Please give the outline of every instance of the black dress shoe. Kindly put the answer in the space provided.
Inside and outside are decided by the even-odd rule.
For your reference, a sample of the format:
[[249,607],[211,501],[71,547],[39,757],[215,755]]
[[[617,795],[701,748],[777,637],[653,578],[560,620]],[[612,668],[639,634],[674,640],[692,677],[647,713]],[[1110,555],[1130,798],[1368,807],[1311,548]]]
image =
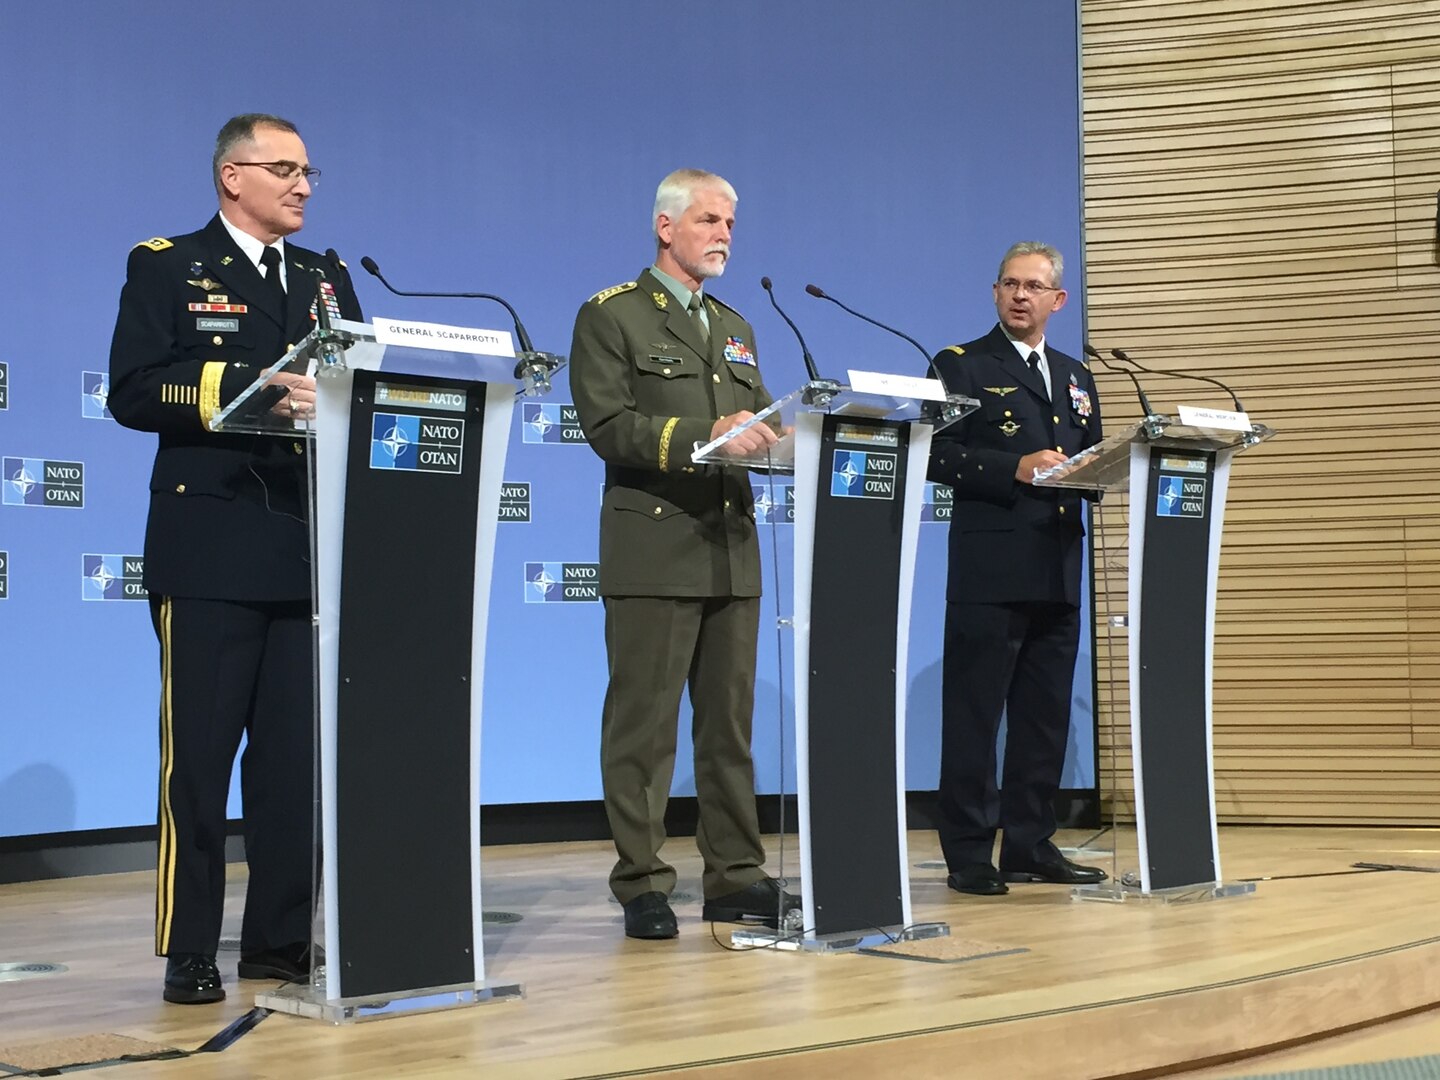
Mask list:
[[1019,864],[1001,865],[1004,881],[1019,883],[1093,884],[1106,880],[1108,876],[1102,869],[1076,864],[1060,855],[1056,860]]
[[665,895],[657,891],[651,891],[639,895],[623,904],[626,937],[648,940],[674,939],[678,934],[677,921]]
[[223,1001],[226,995],[214,957],[200,954],[174,954],[167,958],[163,995],[164,1001],[180,1004],[205,1004]]
[[250,980],[280,980],[290,982],[304,982],[309,980],[311,971],[311,951],[309,942],[299,942],[273,949],[242,952],[237,971],[240,978]]
[[719,897],[705,899],[702,910],[702,919],[713,922],[739,922],[753,918],[774,929],[778,924],[777,917],[803,906],[801,898],[783,891],[778,881],[767,876],[741,890]]
[[962,864],[946,878],[949,889],[965,894],[985,896],[1004,895],[1009,891],[998,870],[989,863]]

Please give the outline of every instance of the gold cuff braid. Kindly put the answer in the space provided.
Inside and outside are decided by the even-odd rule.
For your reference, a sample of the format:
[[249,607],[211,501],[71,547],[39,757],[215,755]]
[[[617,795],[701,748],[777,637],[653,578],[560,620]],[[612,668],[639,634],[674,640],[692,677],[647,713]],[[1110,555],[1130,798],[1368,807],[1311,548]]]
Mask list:
[[227,365],[223,362],[207,362],[202,369],[199,384],[198,409],[202,425],[208,429],[211,419],[220,407],[220,397],[221,381]]
[[669,455],[670,447],[674,429],[678,423],[680,417],[671,417],[664,426],[659,440],[658,459],[659,469],[663,472],[668,471]]

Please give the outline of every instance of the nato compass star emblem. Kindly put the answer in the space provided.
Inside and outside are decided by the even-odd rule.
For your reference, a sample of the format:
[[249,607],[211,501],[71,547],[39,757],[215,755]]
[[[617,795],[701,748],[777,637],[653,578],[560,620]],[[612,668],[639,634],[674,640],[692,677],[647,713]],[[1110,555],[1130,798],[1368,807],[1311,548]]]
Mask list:
[[560,582],[550,576],[546,568],[542,566],[536,575],[529,582],[537,591],[541,597],[548,597],[550,591]]
[[773,505],[768,489],[762,487],[755,496],[754,501],[755,516],[757,521],[768,521],[770,511]]
[[86,394],[94,404],[96,414],[103,416],[108,403],[108,389],[105,378],[101,377]]
[[398,459],[407,447],[411,445],[411,441],[398,426],[392,426],[383,436],[380,443],[393,460]]
[[853,459],[848,458],[837,474],[848,488],[852,486],[855,480],[859,478],[860,474],[853,463]]
[[13,475],[7,478],[7,482],[13,486],[23,500],[35,487],[38,481],[31,475],[23,460]]
[[94,583],[99,592],[103,597],[107,592],[111,583],[116,580],[116,576],[112,573],[102,560],[97,565],[87,579]]
[[538,409],[530,422],[530,426],[542,439],[555,425],[544,409]]
[[1181,482],[1179,478],[1166,476],[1162,476],[1158,496],[1158,502],[1164,514],[1168,514],[1172,512],[1181,495]]

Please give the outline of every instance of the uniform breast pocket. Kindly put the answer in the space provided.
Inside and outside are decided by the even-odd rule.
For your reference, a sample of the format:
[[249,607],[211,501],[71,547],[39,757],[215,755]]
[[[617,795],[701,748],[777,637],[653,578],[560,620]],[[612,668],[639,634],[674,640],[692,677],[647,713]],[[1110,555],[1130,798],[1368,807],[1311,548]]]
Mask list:
[[223,356],[233,350],[234,359],[243,359],[253,355],[257,346],[258,330],[254,320],[265,317],[249,313],[191,312],[185,313],[178,329],[177,339],[181,349],[194,356]]
[[1012,437],[1020,433],[1022,426],[1016,410],[1003,399],[988,399],[983,401],[978,418],[981,423],[996,431],[1003,437]]

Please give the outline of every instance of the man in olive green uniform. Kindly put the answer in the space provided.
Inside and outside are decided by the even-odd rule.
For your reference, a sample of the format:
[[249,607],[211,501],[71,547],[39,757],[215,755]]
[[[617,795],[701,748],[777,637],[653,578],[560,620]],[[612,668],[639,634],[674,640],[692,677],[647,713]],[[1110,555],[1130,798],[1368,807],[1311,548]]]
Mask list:
[[[653,221],[657,244],[656,264],[637,279],[599,292],[579,310],[573,337],[570,379],[579,420],[592,447],[607,464],[600,533],[600,590],[605,603],[610,680],[602,717],[601,760],[606,810],[619,857],[609,882],[625,910],[626,935],[641,938],[675,938],[678,926],[667,899],[676,881],[675,869],[661,859],[665,810],[673,773],[679,696],[688,681],[692,705],[696,784],[700,815],[696,841],[703,857],[706,920],[771,919],[799,904],[761,870],[765,857],[758,830],[750,743],[760,587],[759,555],[747,472],[691,464],[692,449],[747,421],[772,401],[757,371],[753,330],[740,315],[705,292],[704,281],[722,274],[728,258],[736,195],[726,180],[694,169],[668,175],[657,191]],[[726,449],[745,454],[775,442],[775,431],[762,423],[736,436]]]

